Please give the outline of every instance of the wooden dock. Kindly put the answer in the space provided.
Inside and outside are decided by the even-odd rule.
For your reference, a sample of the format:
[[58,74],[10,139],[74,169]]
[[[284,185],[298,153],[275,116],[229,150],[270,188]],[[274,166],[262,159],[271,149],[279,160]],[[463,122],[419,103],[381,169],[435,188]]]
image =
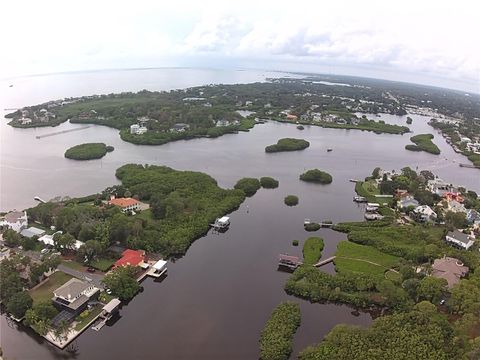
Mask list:
[[65,130],[54,132],[42,135],[39,135],[35,137],[38,139],[39,139],[52,136],[63,134],[71,132],[83,130],[88,128],[91,126],[85,126],[77,128]]
[[331,257],[326,259],[318,262],[319,263],[314,264],[314,267],[320,267],[327,264],[331,262],[333,262],[333,261],[336,257],[337,256],[333,256]]

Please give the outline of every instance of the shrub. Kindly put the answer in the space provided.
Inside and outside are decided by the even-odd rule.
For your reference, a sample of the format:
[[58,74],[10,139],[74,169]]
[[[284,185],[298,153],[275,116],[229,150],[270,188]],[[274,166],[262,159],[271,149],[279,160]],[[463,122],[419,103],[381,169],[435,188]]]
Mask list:
[[313,231],[318,231],[321,227],[321,225],[317,223],[309,223],[304,225],[305,230],[310,232]]
[[288,206],[296,206],[298,204],[299,200],[297,196],[293,195],[289,195],[284,198],[284,203]]
[[303,255],[305,264],[313,264],[317,262],[321,258],[321,254],[324,247],[324,242],[322,238],[318,237],[309,237],[305,242],[303,248]]
[[273,189],[278,187],[279,186],[279,182],[275,179],[271,177],[261,177],[260,180],[261,187],[269,189]]
[[112,146],[106,146],[106,148],[107,152],[111,152],[114,151],[114,147]]
[[299,241],[297,240],[293,240],[292,243],[293,246],[298,246],[299,245]]
[[243,191],[247,197],[250,197],[254,195],[261,186],[259,180],[254,178],[242,178],[236,183],[234,187],[235,189],[239,189]]
[[300,180],[308,182],[311,182],[323,184],[330,184],[333,180],[331,175],[325,172],[318,169],[311,169],[313,170],[309,170],[304,173],[300,175]]

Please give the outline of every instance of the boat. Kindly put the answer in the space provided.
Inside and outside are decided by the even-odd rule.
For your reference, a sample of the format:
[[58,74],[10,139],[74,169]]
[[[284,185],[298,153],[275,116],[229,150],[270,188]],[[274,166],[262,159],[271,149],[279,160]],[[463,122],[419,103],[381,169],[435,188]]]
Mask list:
[[366,220],[380,220],[384,218],[385,217],[377,213],[365,213],[364,217],[365,217]]
[[217,229],[225,229],[229,227],[230,223],[230,218],[226,216],[222,216],[224,217],[218,218],[216,219],[214,224],[210,225],[213,227]]
[[330,152],[334,150],[332,148],[328,148],[327,151],[328,152]]
[[309,219],[305,219],[304,222],[304,226],[307,225],[311,224],[311,220]]
[[355,183],[360,182],[360,180],[354,179],[349,179],[349,181]]
[[367,198],[360,196],[354,196],[353,200],[354,202],[363,203],[367,202]]
[[9,87],[13,87],[13,84],[10,84]]

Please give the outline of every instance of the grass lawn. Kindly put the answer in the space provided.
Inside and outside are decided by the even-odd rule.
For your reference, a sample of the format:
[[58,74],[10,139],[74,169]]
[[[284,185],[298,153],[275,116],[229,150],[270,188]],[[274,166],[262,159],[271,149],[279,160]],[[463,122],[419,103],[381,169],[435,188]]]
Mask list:
[[377,197],[374,195],[380,195],[380,191],[377,184],[375,180],[369,180],[362,182],[357,182],[355,186],[355,190],[358,195],[367,198],[368,202],[379,203],[381,204],[386,202],[389,206],[392,202],[392,198],[384,197]]
[[86,316],[82,317],[83,313],[79,315],[76,319],[77,323],[75,326],[75,330],[79,331],[84,327],[91,321],[99,314],[100,314],[102,310],[102,306],[98,305],[96,305],[96,306],[89,310],[84,310],[88,312]]
[[106,304],[111,301],[111,300],[115,298],[113,295],[108,295],[104,290],[99,296],[99,301],[105,304]]
[[343,241],[338,244],[336,255],[336,259],[334,260],[336,271],[341,273],[346,271],[351,272],[357,272],[370,274],[376,276],[384,276],[384,272],[397,264],[399,257],[398,257],[381,252],[370,246],[359,245],[348,241]]
[[64,284],[74,276],[70,275],[60,271],[57,271],[50,276],[47,281],[38,287],[28,292],[34,301],[36,303],[47,300],[51,300],[53,296],[53,291],[59,287]]
[[401,283],[402,279],[402,275],[400,273],[390,270],[385,273],[385,278],[386,278],[392,281],[397,283]]
[[90,265],[95,268],[103,272],[105,272],[109,270],[113,265],[115,262],[115,260],[111,259],[103,258],[99,258],[93,261],[92,261]]
[[62,261],[62,265],[63,265],[70,268],[74,270],[81,271],[85,270],[84,269],[84,266],[81,264],[75,261],[71,260],[64,260]]
[[324,247],[324,243],[322,238],[318,237],[309,237],[305,242],[303,248],[303,255],[305,264],[314,264],[321,258],[321,254]]

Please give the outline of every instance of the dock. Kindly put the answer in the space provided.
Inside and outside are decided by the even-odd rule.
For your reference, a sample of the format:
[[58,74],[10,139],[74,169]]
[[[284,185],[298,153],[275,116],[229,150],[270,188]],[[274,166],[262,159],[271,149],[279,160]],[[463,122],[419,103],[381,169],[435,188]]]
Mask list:
[[459,166],[462,167],[469,168],[473,168],[480,169],[480,167],[472,164],[468,164],[460,163]]
[[64,130],[41,135],[36,136],[37,139],[39,139],[52,136],[63,134],[71,132],[83,130],[92,127],[89,125],[87,126],[85,126],[73,129]]
[[303,264],[297,256],[292,256],[285,254],[280,254],[279,257],[278,266],[280,267],[284,267],[289,269],[294,270]]
[[333,261],[336,257],[337,256],[333,256],[331,257],[326,259],[318,262],[319,263],[314,264],[314,267],[320,267],[329,263],[333,262]]

